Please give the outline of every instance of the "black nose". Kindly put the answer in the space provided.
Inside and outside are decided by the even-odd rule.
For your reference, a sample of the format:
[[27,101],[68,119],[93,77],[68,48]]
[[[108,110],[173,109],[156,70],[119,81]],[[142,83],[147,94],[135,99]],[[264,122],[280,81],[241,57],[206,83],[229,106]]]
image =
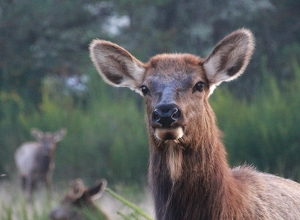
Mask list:
[[167,128],[171,127],[172,123],[178,121],[181,115],[181,112],[177,106],[178,105],[172,104],[159,104],[161,105],[157,105],[152,114],[152,123],[157,123],[161,125],[163,127]]

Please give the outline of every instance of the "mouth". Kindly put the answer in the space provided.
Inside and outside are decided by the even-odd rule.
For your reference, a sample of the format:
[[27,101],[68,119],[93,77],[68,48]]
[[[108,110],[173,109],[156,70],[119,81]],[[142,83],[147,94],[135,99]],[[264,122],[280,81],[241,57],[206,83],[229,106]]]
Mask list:
[[160,140],[176,140],[180,139],[184,135],[183,130],[183,128],[179,126],[180,127],[170,128],[155,128],[154,131],[155,136]]

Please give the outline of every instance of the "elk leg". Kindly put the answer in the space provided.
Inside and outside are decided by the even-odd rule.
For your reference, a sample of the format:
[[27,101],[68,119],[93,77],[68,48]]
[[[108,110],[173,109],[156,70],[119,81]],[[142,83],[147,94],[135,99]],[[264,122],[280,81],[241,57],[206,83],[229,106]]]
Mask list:
[[46,174],[45,181],[44,179],[47,191],[47,196],[50,201],[51,197],[52,192],[51,194],[52,188],[52,175],[51,173],[47,175]]
[[36,181],[32,180],[32,178],[27,178],[26,184],[27,192],[27,200],[30,204],[32,202],[32,198],[33,192],[35,188],[35,182]]
[[51,191],[52,185],[52,176],[51,178],[52,174],[48,173],[50,174],[46,175],[45,182],[46,187],[49,192]]
[[24,191],[26,191],[26,177],[22,176],[20,176],[21,180],[21,189]]

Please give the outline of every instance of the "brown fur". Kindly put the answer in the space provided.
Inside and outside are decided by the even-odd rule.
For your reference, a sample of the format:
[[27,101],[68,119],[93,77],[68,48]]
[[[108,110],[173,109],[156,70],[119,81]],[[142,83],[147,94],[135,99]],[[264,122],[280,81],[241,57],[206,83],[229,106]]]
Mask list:
[[[254,49],[253,36],[249,30],[241,29],[229,35],[219,42],[209,56],[205,59],[189,54],[161,54],[150,59],[147,63],[143,64],[135,59],[128,60],[132,55],[120,47],[118,52],[115,44],[110,51],[109,47],[112,43],[100,40],[93,41],[90,47],[92,60],[101,76],[112,85],[128,87],[145,96],[147,124],[150,146],[149,182],[152,188],[155,204],[156,218],[160,220],[187,220],[196,219],[211,220],[274,219],[300,219],[300,185],[290,180],[259,172],[248,166],[230,169],[226,157],[226,151],[222,141],[222,135],[216,124],[214,113],[209,104],[208,99],[218,85],[225,81],[230,81],[241,75],[248,64]],[[107,79],[110,74],[104,70],[110,68],[120,69],[125,63],[129,72],[118,72],[124,79],[131,75],[131,79],[126,80],[121,83]],[[118,58],[119,62],[110,67],[106,53]]]

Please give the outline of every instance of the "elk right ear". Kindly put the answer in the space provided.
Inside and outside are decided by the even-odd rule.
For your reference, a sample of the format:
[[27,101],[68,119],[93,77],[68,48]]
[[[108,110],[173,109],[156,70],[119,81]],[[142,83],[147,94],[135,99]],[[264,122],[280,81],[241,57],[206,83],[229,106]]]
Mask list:
[[239,29],[226,37],[217,44],[211,53],[206,60],[203,66],[210,84],[211,93],[213,92],[214,88],[224,81],[228,81],[232,80],[236,78],[243,73],[248,64],[253,52],[254,48],[254,38],[250,30],[244,29]]
[[43,131],[40,130],[36,128],[31,128],[31,130],[30,131],[32,136],[36,138],[35,139],[39,141],[43,139],[44,135]]
[[131,55],[130,53],[121,47],[113,43],[107,41],[101,40],[93,40],[89,47],[90,51],[90,55],[93,62],[97,70],[104,80],[106,82],[114,86],[121,87],[128,87],[140,93],[139,88],[142,82],[144,75],[145,71],[144,64]]

